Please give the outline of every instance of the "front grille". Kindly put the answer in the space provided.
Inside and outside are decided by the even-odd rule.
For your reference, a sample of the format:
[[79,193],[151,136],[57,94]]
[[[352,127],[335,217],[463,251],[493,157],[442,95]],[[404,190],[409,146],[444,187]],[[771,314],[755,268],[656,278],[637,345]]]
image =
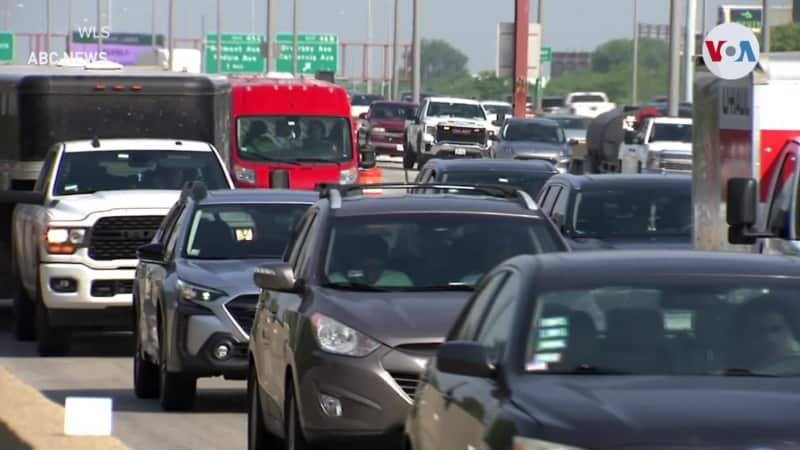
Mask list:
[[120,216],[118,217],[105,217],[98,220],[92,228],[88,250],[90,258],[97,260],[136,259],[136,252],[138,248],[151,242],[163,219],[163,216]]
[[686,171],[692,171],[692,160],[676,160],[672,159],[668,160],[661,160],[661,167],[663,170]]
[[112,297],[116,295],[127,294],[132,294],[133,288],[133,280],[94,280],[91,285],[91,295],[94,297]]
[[243,295],[245,296],[240,296],[229,302],[224,306],[236,322],[242,329],[245,333],[249,334],[251,331],[258,302],[258,295]]
[[446,125],[439,125],[437,128],[436,138],[437,142],[465,143],[483,145],[486,141],[486,130],[481,128],[463,127],[458,127]]
[[407,395],[413,400],[415,396],[415,392],[417,387],[419,383],[419,375],[407,373],[398,373],[392,372],[390,374],[394,380],[403,391]]

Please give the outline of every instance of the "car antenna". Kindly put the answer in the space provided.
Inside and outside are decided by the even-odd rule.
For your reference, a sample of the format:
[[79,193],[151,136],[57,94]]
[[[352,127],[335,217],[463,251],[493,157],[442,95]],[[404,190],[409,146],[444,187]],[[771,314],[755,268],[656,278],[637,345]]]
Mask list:
[[99,148],[100,146],[100,142],[98,137],[96,136],[95,135],[92,139],[91,144],[93,148]]

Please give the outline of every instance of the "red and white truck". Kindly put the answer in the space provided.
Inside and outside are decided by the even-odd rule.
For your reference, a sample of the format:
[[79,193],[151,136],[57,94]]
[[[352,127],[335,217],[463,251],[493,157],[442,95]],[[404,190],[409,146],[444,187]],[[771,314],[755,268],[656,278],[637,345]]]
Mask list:
[[[788,144],[800,134],[800,121],[796,109],[800,102],[800,61],[794,53],[761,54],[759,63],[751,74],[739,80],[725,80],[715,77],[699,62],[696,72],[694,90],[693,180],[695,249],[704,250],[725,250],[767,252],[772,246],[765,239],[768,233],[762,233],[755,239],[738,239],[735,234],[742,231],[742,226],[732,228],[733,233],[730,240],[728,222],[740,222],[750,214],[751,223],[746,228],[754,234],[766,228],[771,207],[778,201],[785,201],[775,193],[776,182],[785,178],[778,171],[792,152],[787,152]],[[748,188],[752,194],[752,211],[742,211],[746,198]],[[731,184],[736,195],[729,204],[728,191],[729,180],[739,178]],[[728,217],[728,206],[731,206],[732,217]],[[744,178],[751,181],[747,187]]]

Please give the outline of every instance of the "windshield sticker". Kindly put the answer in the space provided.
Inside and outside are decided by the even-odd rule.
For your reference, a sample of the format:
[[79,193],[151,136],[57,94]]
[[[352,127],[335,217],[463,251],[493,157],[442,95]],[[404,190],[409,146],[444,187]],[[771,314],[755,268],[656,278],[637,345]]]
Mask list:
[[117,154],[117,159],[121,159],[126,160],[130,158],[129,154],[121,153],[119,154]]
[[361,270],[349,270],[347,273],[347,277],[350,278],[363,278],[365,273]]
[[550,350],[564,349],[567,345],[565,340],[544,340],[539,342],[537,347],[537,351]]
[[241,242],[242,241],[252,241],[254,237],[254,230],[251,228],[236,228],[235,230],[236,240]]
[[541,319],[539,324],[540,328],[565,327],[568,325],[566,317],[551,317],[549,318],[545,318]]
[[64,187],[64,191],[67,192],[77,191],[78,189],[78,185],[74,184],[69,184],[71,185],[67,185]]
[[503,183],[509,183],[509,180],[506,178],[500,178],[499,177],[498,182]]
[[567,328],[563,327],[558,328],[540,329],[539,332],[539,337],[544,339],[549,338],[559,338],[568,336],[568,332]]
[[532,359],[526,364],[526,371],[545,371],[549,369],[548,365],[561,362],[562,357],[562,353],[539,353],[534,355]]

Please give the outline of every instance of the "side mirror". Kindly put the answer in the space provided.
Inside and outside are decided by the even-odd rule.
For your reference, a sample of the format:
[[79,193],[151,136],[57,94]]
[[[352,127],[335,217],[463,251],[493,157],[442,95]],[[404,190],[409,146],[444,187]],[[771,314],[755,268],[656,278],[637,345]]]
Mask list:
[[137,250],[137,258],[143,262],[149,263],[160,264],[164,263],[165,254],[165,250],[161,243],[151,243],[140,247]]
[[37,191],[9,190],[7,191],[0,191],[0,204],[21,204],[44,205],[46,198],[46,196],[43,192]]
[[437,351],[436,360],[436,365],[437,369],[443,372],[452,374],[483,378],[489,378],[493,376],[495,372],[495,368],[490,361],[486,347],[474,342],[467,342],[454,341],[441,344]]
[[362,113],[357,117],[361,120],[368,120],[368,113]]
[[365,169],[373,169],[376,165],[376,152],[373,150],[369,150],[365,149],[360,152],[360,158],[359,167]]
[[257,287],[261,289],[283,292],[297,292],[297,281],[292,267],[288,264],[284,262],[276,262],[258,266],[254,274],[254,281]]
[[755,243],[757,235],[756,233],[752,233],[750,229],[756,222],[758,194],[757,181],[751,178],[732,178],[728,180],[727,187],[726,219],[729,226],[728,233],[728,242],[735,245],[751,245]]
[[269,184],[270,188],[275,189],[290,189],[289,179],[289,175],[288,171],[284,170],[274,170],[270,172],[269,179]]
[[499,141],[500,139],[499,135],[494,134],[490,134],[488,137],[490,141]]

